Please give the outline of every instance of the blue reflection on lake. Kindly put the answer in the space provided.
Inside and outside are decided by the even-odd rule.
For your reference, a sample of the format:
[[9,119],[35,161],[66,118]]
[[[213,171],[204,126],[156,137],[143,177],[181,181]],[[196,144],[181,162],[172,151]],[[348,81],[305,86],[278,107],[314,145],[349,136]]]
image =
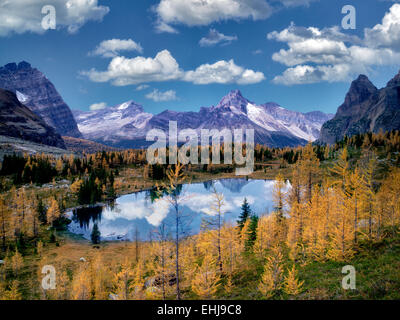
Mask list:
[[[171,226],[170,232],[173,232],[173,215],[169,202],[163,198],[154,201],[150,191],[144,191],[119,197],[112,206],[99,207],[95,208],[77,209],[70,213],[73,221],[69,227],[70,231],[77,234],[82,234],[85,238],[90,239],[91,230],[95,222],[98,224],[103,241],[120,240],[134,240],[136,232],[141,240],[150,240],[154,231],[165,221],[166,226]],[[185,235],[196,234],[200,229],[202,218],[212,215],[210,208],[213,202],[212,185],[214,185],[217,191],[223,194],[225,204],[223,209],[225,213],[224,218],[226,222],[235,222],[241,211],[241,205],[246,197],[253,212],[260,216],[272,211],[273,207],[273,200],[272,196],[274,181],[268,180],[223,179],[208,182],[183,185],[181,193],[183,199],[181,203],[181,209],[184,217]]]

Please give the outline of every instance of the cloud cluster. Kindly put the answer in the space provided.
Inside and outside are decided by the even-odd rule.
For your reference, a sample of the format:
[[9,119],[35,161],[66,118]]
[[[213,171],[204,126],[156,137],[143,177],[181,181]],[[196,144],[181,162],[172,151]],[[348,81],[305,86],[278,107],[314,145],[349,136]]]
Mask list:
[[230,20],[243,20],[245,19],[260,20],[268,18],[274,11],[280,7],[308,6],[313,0],[221,0],[161,0],[153,9],[157,16],[156,29],[160,32],[176,33],[178,31],[171,25],[204,26],[216,22]]
[[371,29],[365,28],[363,39],[345,34],[337,27],[323,29],[298,27],[292,24],[287,28],[279,32],[275,31],[268,34],[268,39],[286,43],[288,47],[273,54],[272,59],[289,67],[282,74],[275,77],[273,81],[280,84],[288,85],[312,83],[325,81],[336,82],[351,80],[357,74],[366,72],[375,66],[380,66],[398,64],[400,60],[400,5],[395,3],[382,20],[382,24],[377,25]]
[[215,83],[226,84],[230,83],[243,84],[254,84],[262,81],[266,78],[263,73],[244,68],[235,64],[234,60],[226,61],[222,60],[212,64],[203,64],[194,70],[188,71],[182,70],[175,59],[168,50],[163,50],[157,54],[154,58],[146,58],[141,56],[133,58],[119,57],[114,57],[111,61],[106,71],[97,71],[96,69],[80,72],[94,82],[110,82],[114,85],[119,86],[134,85],[153,82],[160,82],[173,80],[189,82],[197,84],[208,84]]
[[106,82],[110,81],[117,86],[122,86],[138,84],[150,82],[158,82],[172,80],[176,80],[182,77],[183,72],[180,68],[176,60],[172,56],[168,50],[163,50],[156,55],[155,58],[146,58],[141,56],[133,58],[128,58],[121,56],[116,57],[112,59],[106,71],[99,71],[92,69],[89,71],[81,73],[87,75],[93,82]]
[[0,36],[6,36],[13,33],[21,34],[27,32],[39,33],[40,34],[45,32],[41,24],[42,20],[45,15],[42,14],[42,8],[47,5],[51,5],[55,7],[56,11],[56,25],[58,29],[62,28],[66,28],[69,33],[74,33],[86,23],[89,21],[101,21],[105,15],[109,12],[109,8],[105,6],[98,6],[98,0],[18,0],[0,0]]
[[212,83],[225,84],[234,83],[244,85],[249,84],[253,84],[258,83],[266,79],[263,73],[244,68],[235,64],[233,60],[226,61],[222,60],[217,62],[213,64],[204,64],[192,71],[188,71],[184,74],[183,79],[185,81],[203,85]]
[[170,90],[163,92],[159,91],[158,89],[154,89],[154,90],[146,95],[146,98],[152,100],[156,102],[161,102],[177,100],[176,92],[174,90]]
[[376,26],[371,29],[365,29],[365,41],[368,46],[373,47],[377,47],[390,48],[394,50],[400,50],[400,4],[394,4],[389,11],[384,17],[381,24],[377,24]]
[[272,9],[270,5],[264,0],[161,0],[159,4],[155,6],[154,10],[157,14],[160,22],[167,25],[174,24],[184,24],[188,26],[202,26],[211,24],[213,22],[232,19],[246,19],[250,18],[254,20],[264,19],[270,16]]
[[[161,199],[150,204],[144,199],[132,201],[127,196],[121,200],[118,204],[116,216],[115,211],[108,208],[105,209],[102,214],[105,221],[113,221],[119,219],[125,219],[131,221],[138,219],[145,219],[152,225],[156,227],[160,225],[163,220],[167,217],[169,211],[170,205],[165,199]],[[133,207],[136,210],[132,210]]]
[[210,30],[207,36],[202,38],[199,42],[199,45],[203,47],[209,47],[214,46],[219,44],[223,45],[227,45],[234,41],[238,40],[237,36],[228,36],[223,34],[219,32],[215,29],[210,29]]
[[106,40],[101,42],[90,55],[101,56],[105,58],[112,58],[118,56],[121,51],[136,51],[142,54],[143,50],[140,44],[137,43],[131,39],[121,40],[123,39],[112,39],[110,40]]

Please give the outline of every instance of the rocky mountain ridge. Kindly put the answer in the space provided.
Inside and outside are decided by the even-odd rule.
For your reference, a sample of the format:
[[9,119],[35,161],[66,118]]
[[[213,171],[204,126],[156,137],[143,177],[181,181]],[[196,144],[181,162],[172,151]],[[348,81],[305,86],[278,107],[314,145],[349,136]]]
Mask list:
[[347,136],[369,132],[377,133],[381,130],[385,132],[395,130],[400,130],[400,72],[394,78],[387,83],[386,87],[379,89],[374,86],[367,76],[361,75],[353,81],[343,103],[339,108],[334,118],[323,125],[319,141],[323,143],[333,144]]
[[18,100],[42,118],[50,126],[56,129],[59,134],[67,136],[78,137],[82,136],[78,129],[77,124],[68,105],[64,101],[52,83],[46,78],[44,74],[37,69],[32,67],[29,63],[23,61],[18,64],[14,63],[10,63],[0,68],[0,88],[11,91],[16,94]]
[[0,135],[18,138],[24,140],[59,148],[65,149],[65,145],[60,135],[55,130],[55,129],[49,126],[38,116],[25,106],[21,104],[14,93],[6,90],[0,89]]

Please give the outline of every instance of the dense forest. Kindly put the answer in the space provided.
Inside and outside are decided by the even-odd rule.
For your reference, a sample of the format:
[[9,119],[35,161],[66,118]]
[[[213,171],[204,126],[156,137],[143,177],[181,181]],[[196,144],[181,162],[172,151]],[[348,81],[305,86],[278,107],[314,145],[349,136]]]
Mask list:
[[[255,150],[256,178],[273,172],[275,176],[273,212],[256,215],[247,201],[242,204],[242,213],[235,224],[224,223],[224,196],[211,187],[214,202],[211,209],[215,213],[203,222],[201,232],[193,237],[182,234],[181,185],[191,177],[207,173],[216,177],[220,174],[229,174],[235,166],[193,165],[147,165],[144,150],[111,151],[85,155],[54,158],[44,155],[5,156],[1,169],[0,226],[0,299],[160,299],[312,299],[375,298],[398,299],[400,290],[400,201],[400,136],[398,132],[352,136],[331,146],[309,144],[304,147],[277,149],[256,145]],[[65,215],[67,207],[112,200],[124,189],[126,172],[135,172],[140,180],[148,181],[153,187],[154,201],[159,197],[169,200],[175,216],[173,225],[162,224],[154,230],[152,241],[127,243],[102,243],[97,224],[92,233],[92,244],[85,240],[73,241],[65,230],[69,220]],[[346,265],[353,265],[359,273],[357,290],[347,291],[341,288],[342,267]],[[41,270],[44,265],[53,265],[58,274],[56,290],[44,290],[40,285],[43,277]],[[58,183],[64,183],[66,187],[54,188]],[[291,187],[286,191],[287,180]]]

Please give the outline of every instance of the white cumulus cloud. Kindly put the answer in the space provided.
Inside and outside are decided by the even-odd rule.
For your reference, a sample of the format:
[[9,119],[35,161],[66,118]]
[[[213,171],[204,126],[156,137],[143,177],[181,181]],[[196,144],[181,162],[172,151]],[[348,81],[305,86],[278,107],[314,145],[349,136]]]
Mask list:
[[317,0],[223,0],[162,0],[152,8],[157,16],[156,30],[159,32],[177,33],[177,31],[172,25],[202,26],[209,25],[215,22],[230,20],[242,20],[246,19],[257,20],[267,19],[273,12],[286,7],[307,6],[312,2]]
[[143,50],[140,44],[137,43],[131,39],[125,39],[127,40],[119,39],[113,39],[109,40],[105,40],[100,43],[95,49],[95,50],[90,53],[92,55],[96,55],[101,56],[107,58],[112,58],[118,56],[121,51],[136,51],[142,54]]
[[57,29],[66,28],[69,33],[74,33],[86,23],[89,21],[101,21],[105,15],[109,12],[109,7],[98,5],[98,0],[9,0],[0,0],[0,36],[6,36],[13,33],[21,34],[27,32],[39,33],[40,34],[45,32],[41,24],[43,18],[42,9],[44,6],[51,5],[56,9],[56,25]]
[[163,92],[159,91],[158,89],[154,89],[154,90],[146,95],[146,98],[152,100],[156,102],[161,102],[177,100],[176,92],[174,90],[170,90]]
[[82,73],[88,76],[93,82],[106,82],[111,81],[114,85],[121,86],[151,82],[165,81],[172,80],[176,80],[182,77],[182,72],[177,62],[172,56],[168,50],[163,50],[157,54],[155,58],[135,57],[136,58],[117,57],[113,58],[106,71],[98,71],[93,69]]
[[100,102],[102,103],[96,103],[91,105],[89,108],[91,111],[95,111],[105,109],[107,106],[108,105],[104,102]]
[[214,45],[220,44],[225,45],[229,44],[233,41],[234,41],[238,40],[237,36],[228,36],[223,34],[219,32],[215,29],[210,29],[210,30],[207,36],[202,38],[199,42],[200,46],[205,47],[216,46]]
[[266,79],[263,73],[244,68],[235,64],[234,60],[226,61],[222,60],[217,62],[213,64],[204,64],[192,71],[187,71],[184,76],[183,80],[197,84],[209,84],[213,83],[226,84],[232,83],[241,84],[251,84],[258,83]]
[[161,0],[159,4],[155,6],[154,10],[157,14],[161,22],[168,25],[171,24],[184,24],[190,26],[202,26],[211,24],[213,22],[232,19],[248,19],[250,18],[254,20],[264,19],[270,16],[272,9],[270,5],[264,0]]
[[385,14],[381,24],[378,24],[371,29],[367,28],[364,30],[365,36],[365,40],[368,45],[372,47],[383,47],[392,48],[396,50],[400,50],[400,4],[396,4],[391,7],[389,12]]

